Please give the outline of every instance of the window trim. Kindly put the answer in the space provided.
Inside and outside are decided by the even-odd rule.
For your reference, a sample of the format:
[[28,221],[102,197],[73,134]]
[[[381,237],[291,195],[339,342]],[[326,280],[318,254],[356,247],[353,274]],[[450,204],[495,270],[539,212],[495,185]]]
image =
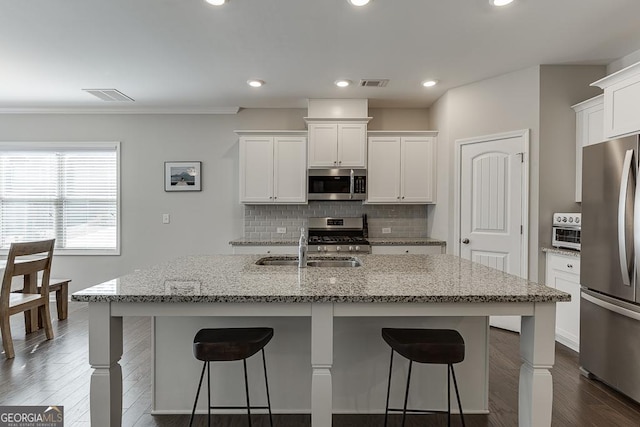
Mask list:
[[[0,142],[0,151],[11,150],[33,151],[74,150],[81,150],[104,149],[106,148],[115,149],[116,157],[116,246],[113,250],[97,249],[73,249],[55,248],[54,255],[59,256],[121,256],[121,158],[120,141],[96,141],[58,142],[32,141],[14,142]],[[9,250],[7,249],[0,249],[0,255],[6,256]]]

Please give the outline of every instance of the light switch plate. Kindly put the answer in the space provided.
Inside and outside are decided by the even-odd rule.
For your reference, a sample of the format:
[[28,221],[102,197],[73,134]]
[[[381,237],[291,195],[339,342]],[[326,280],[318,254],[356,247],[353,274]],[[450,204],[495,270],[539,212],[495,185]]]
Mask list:
[[382,233],[385,234],[390,234],[391,232],[391,228],[389,227],[385,228],[382,228]]
[[162,215],[162,223],[165,224],[169,224],[170,222],[170,215],[167,213],[166,213]]
[[285,234],[286,232],[286,227],[277,227],[277,233],[280,234]]

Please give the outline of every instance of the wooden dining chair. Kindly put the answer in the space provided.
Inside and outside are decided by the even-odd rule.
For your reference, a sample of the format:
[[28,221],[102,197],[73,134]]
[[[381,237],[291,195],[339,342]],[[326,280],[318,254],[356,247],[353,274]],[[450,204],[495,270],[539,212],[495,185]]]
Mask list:
[[[33,310],[37,310],[41,318],[48,341],[53,338],[49,301],[49,287],[50,273],[55,239],[43,241],[19,243],[14,243],[10,246],[3,278],[0,296],[0,330],[6,358],[15,358],[13,343],[10,327],[10,316],[21,312],[25,312],[25,328],[27,333],[37,326]],[[23,276],[24,284],[21,292],[11,292],[12,279],[19,276]],[[38,285],[38,275],[42,271],[42,279],[40,285],[40,292],[36,294]]]

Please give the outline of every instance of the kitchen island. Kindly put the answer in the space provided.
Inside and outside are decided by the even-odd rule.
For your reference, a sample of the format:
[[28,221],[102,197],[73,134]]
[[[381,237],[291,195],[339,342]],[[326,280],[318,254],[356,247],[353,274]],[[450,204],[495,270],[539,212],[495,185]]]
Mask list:
[[[358,255],[363,266],[351,268],[313,267],[299,270],[291,266],[259,266],[255,255],[216,255],[185,257],[121,277],[73,294],[73,300],[89,302],[89,359],[94,371],[91,382],[91,426],[119,426],[121,422],[122,400],[122,375],[119,360],[122,354],[122,316],[302,317],[310,319],[311,409],[313,427],[330,426],[333,409],[332,369],[334,361],[334,320],[339,318],[450,317],[485,317],[491,315],[522,315],[521,354],[523,363],[520,371],[519,410],[519,426],[550,426],[553,391],[550,369],[554,362],[555,303],[569,300],[569,295],[450,255]],[[190,396],[193,390],[185,390]]]

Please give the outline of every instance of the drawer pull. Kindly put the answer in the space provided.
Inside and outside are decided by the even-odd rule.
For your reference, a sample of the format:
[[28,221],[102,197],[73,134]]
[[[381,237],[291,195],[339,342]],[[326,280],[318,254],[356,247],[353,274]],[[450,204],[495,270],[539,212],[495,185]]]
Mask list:
[[569,268],[573,268],[573,265],[571,264],[567,264],[568,269]]

